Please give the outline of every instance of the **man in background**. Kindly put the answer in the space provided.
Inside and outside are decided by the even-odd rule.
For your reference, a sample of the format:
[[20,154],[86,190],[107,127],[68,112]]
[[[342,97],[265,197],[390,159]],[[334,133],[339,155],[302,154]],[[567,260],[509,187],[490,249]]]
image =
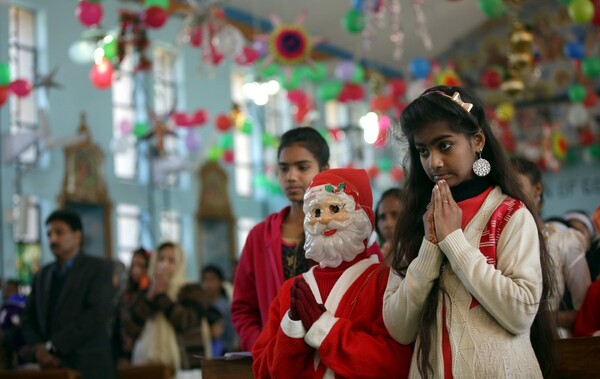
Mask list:
[[116,377],[109,343],[108,326],[112,297],[112,268],[109,261],[87,255],[81,251],[83,240],[83,229],[81,219],[78,214],[65,210],[56,210],[46,219],[47,236],[55,261],[44,266],[35,276],[27,302],[23,318],[23,331],[25,339],[41,369],[63,367],[73,369],[82,373],[84,379],[111,379]]

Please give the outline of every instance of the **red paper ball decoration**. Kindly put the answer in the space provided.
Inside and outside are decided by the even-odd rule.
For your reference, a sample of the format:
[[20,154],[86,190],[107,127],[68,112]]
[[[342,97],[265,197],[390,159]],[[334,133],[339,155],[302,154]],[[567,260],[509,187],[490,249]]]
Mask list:
[[222,156],[223,161],[228,164],[230,164],[234,162],[234,158],[235,158],[233,150],[225,150]]
[[102,4],[84,0],[79,2],[75,12],[76,16],[81,23],[85,26],[89,27],[97,25],[102,20],[103,14],[103,9]]
[[403,180],[404,178],[404,171],[402,167],[392,167],[390,170],[390,175],[393,180],[397,182],[399,182]]
[[9,94],[9,87],[7,86],[0,86],[0,107],[7,101]]
[[32,90],[32,86],[30,82],[28,80],[24,79],[16,79],[16,80],[12,82],[9,84],[9,88],[10,92],[11,92],[18,97],[24,97],[30,94]]
[[216,126],[219,131],[224,132],[230,129],[233,125],[233,123],[229,115],[225,114],[219,114],[216,119],[215,122]]
[[170,14],[164,9],[157,6],[153,6],[148,8],[144,10],[143,20],[145,24],[149,27],[154,28],[161,28],[166,22]]
[[98,64],[93,65],[90,72],[90,79],[92,83],[95,86],[100,89],[106,89],[110,87],[112,83],[113,68],[111,62],[107,58],[103,58],[103,60]]

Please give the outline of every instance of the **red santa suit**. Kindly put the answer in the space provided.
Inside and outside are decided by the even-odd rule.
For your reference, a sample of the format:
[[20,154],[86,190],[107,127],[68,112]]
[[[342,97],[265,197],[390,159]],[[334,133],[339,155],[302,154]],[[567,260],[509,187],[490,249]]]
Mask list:
[[600,280],[596,280],[589,288],[584,301],[579,310],[575,325],[573,337],[589,336],[596,336],[600,335]]
[[270,308],[268,321],[253,350],[254,361],[253,368],[255,378],[404,378],[408,376],[413,347],[399,344],[390,336],[385,327],[382,314],[383,297],[390,269],[380,264],[377,256],[361,253],[353,262],[346,262],[334,269],[316,266],[303,275],[318,303],[322,303],[323,284],[317,284],[315,277],[341,274],[331,287],[324,303],[326,310],[308,330],[304,329],[302,322],[291,320],[288,313],[290,306],[290,290],[295,278],[286,281]]

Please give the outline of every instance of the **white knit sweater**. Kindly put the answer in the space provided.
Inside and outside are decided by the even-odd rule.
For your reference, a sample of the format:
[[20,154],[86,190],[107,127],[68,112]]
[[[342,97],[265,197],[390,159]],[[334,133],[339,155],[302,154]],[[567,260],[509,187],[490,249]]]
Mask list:
[[[384,298],[384,320],[389,333],[399,342],[405,344],[416,342],[425,301],[435,279],[441,275],[441,285],[447,293],[439,296],[433,344],[429,359],[434,369],[434,377],[443,379],[442,336],[442,322],[446,323],[450,339],[452,354],[452,370],[454,378],[532,378],[543,377],[529,339],[529,331],[537,311],[542,291],[542,281],[537,228],[533,217],[525,207],[516,211],[506,225],[498,241],[496,249],[497,267],[488,264],[485,257],[478,249],[481,234],[493,212],[506,197],[497,186],[488,196],[479,210],[464,230],[455,230],[436,246],[424,239],[417,257],[411,263],[405,273],[390,275]],[[417,366],[417,354],[413,354],[410,378],[420,378]],[[442,321],[442,303],[445,299],[446,319]],[[480,304],[470,310],[473,295]],[[448,261],[442,271],[444,255]]]

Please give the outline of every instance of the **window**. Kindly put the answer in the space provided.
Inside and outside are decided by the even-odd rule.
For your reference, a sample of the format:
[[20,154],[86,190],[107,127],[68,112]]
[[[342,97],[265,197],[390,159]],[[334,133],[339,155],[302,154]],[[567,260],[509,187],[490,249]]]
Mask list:
[[35,243],[40,243],[40,226],[41,222],[40,217],[40,208],[37,198],[20,195],[13,195],[13,238],[16,242]]
[[254,130],[251,136],[237,129],[234,133],[235,163],[235,187],[238,195],[248,197],[252,195],[252,179],[266,173],[268,179],[274,179],[277,167],[277,144],[272,142],[286,131],[293,128],[291,116],[291,107],[286,92],[281,90],[279,83],[275,80],[270,80],[263,82],[256,82],[251,74],[234,73],[232,77],[232,98],[235,103],[241,106],[242,111],[251,123]]
[[130,265],[132,254],[135,249],[139,248],[140,244],[140,211],[138,207],[134,205],[124,204],[118,204],[116,209],[117,217],[117,255],[118,259],[128,266]]
[[[234,149],[235,153],[234,158],[235,170],[235,188],[238,196],[247,197],[252,196],[252,138],[250,134],[235,127],[234,136]],[[246,115],[247,122],[251,122],[251,118],[245,105],[246,101],[242,92],[242,88],[245,82],[245,76],[233,72],[231,80],[232,101],[240,106],[240,111]]]
[[[11,81],[18,79],[23,79],[28,81],[33,85],[36,78],[37,68],[36,25],[36,14],[30,10],[12,5],[9,11],[9,41],[8,45],[9,65],[11,76]],[[34,92],[24,97],[10,96],[10,117],[11,133],[15,133],[29,129],[36,129],[38,125],[38,105]],[[39,154],[37,146],[34,145],[19,155],[19,163],[32,164],[36,162]]]
[[115,74],[112,85],[113,127],[113,135],[116,140],[128,140],[124,143],[125,149],[116,149],[114,156],[114,168],[115,176],[120,179],[135,180],[137,172],[136,168],[137,152],[135,146],[135,138],[131,132],[136,120],[135,114],[136,109],[135,105],[134,92],[135,83],[133,55],[128,51],[119,67],[119,71]]
[[174,211],[162,211],[160,219],[160,230],[161,236],[160,241],[169,241],[179,243],[181,238],[181,221],[180,217],[178,213]]
[[[158,47],[154,49],[153,69],[154,79],[154,111],[155,122],[162,122],[164,127],[168,127],[169,117],[176,107],[176,91],[177,85],[175,75],[175,56],[172,51],[162,47]],[[156,135],[153,143],[157,144],[157,138],[163,138],[161,142],[164,147],[163,156],[171,156],[176,155],[178,151],[177,144],[177,136],[169,134],[164,135]],[[178,177],[176,173],[167,174],[162,184],[169,186],[177,185]],[[156,128],[156,125],[151,126]]]

